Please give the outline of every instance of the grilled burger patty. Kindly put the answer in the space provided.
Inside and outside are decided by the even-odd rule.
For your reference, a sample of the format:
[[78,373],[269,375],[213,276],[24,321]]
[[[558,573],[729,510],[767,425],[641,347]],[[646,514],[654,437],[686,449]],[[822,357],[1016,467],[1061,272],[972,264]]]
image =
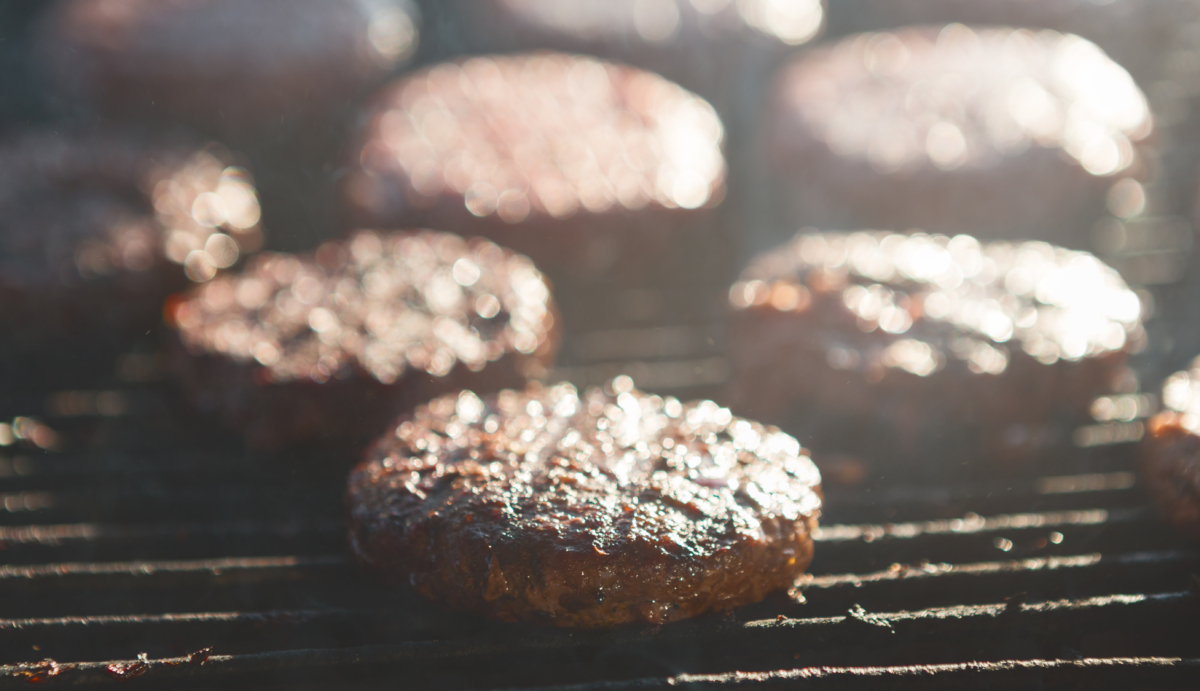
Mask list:
[[438,65],[405,76],[382,90],[358,143],[343,188],[347,212],[356,223],[367,225],[410,225],[451,228],[464,234],[484,236],[531,257],[543,271],[594,275],[615,267],[625,272],[663,254],[673,238],[707,217],[725,193],[725,161],[722,153],[723,127],[710,103],[655,74],[586,57],[547,53],[483,57]]
[[1089,247],[1090,228],[1104,213],[1106,191],[1123,176],[1144,176],[1151,157],[1153,122],[1145,97],[1128,73],[1094,44],[1078,36],[1003,27],[968,27],[957,25],[907,27],[891,32],[850,36],[828,46],[804,52],[782,70],[774,86],[763,143],[785,220],[791,224],[846,228],[861,227],[917,228],[949,235],[964,230],[985,239],[1033,237],[1077,248]]
[[733,417],[728,410],[708,401],[685,403],[636,391],[627,377],[619,377],[604,390],[593,388],[580,395],[570,384],[505,391],[482,400],[469,390],[435,399],[381,438],[351,475],[347,495],[352,550],[366,567],[389,582],[408,581],[419,593],[450,608],[504,620],[542,622],[563,626],[600,627],[639,622],[658,624],[750,603],[791,584],[813,558],[812,536],[822,503],[818,470],[796,440],[774,428]]
[[1167,379],[1163,386],[1162,399],[1165,410],[1150,420],[1140,453],[1140,467],[1143,484],[1154,499],[1165,518],[1184,532],[1200,538],[1200,359],[1193,362],[1189,370],[1178,372]]
[[465,388],[488,391],[524,385],[528,377],[539,376],[552,361],[559,341],[555,311],[548,283],[527,258],[489,242],[430,231],[358,232],[346,241],[327,243],[309,256],[264,252],[238,274],[223,276],[178,298],[167,311],[177,330],[171,365],[187,396],[199,410],[217,415],[227,426],[244,431],[251,446],[270,449],[316,440],[335,443],[370,441],[399,414],[444,393]]
[[801,436],[821,454],[836,451],[863,454],[892,473],[904,462],[909,473],[941,474],[980,454],[996,462],[997,469],[1019,466],[1089,419],[1086,411],[1095,397],[1118,392],[1125,383],[1127,354],[1145,339],[1138,298],[1115,271],[1091,255],[1038,242],[982,243],[971,237],[875,232],[799,234],[790,242],[755,259],[731,289],[731,406],[736,413],[774,422]]

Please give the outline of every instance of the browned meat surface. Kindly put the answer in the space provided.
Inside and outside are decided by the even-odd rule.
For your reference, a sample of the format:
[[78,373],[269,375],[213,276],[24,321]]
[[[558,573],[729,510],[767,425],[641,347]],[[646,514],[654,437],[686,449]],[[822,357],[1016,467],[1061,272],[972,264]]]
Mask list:
[[158,0],[70,0],[61,4],[48,20],[42,38],[42,52],[58,85],[66,95],[108,113],[169,120],[223,130],[240,131],[289,122],[352,97],[410,55],[417,42],[414,7],[406,1],[359,2],[355,0],[264,0],[248,3],[237,0],[189,0],[185,2],[162,2]]
[[352,169],[343,189],[349,213],[359,224],[445,227],[485,236],[532,257],[545,270],[601,272],[624,260],[642,259],[659,252],[677,228],[705,217],[705,210],[724,198],[725,163],[721,150],[723,127],[709,103],[654,74],[585,57],[548,53],[474,58],[435,66],[398,80],[382,92],[353,157]]
[[45,131],[21,135],[0,145],[0,324],[0,345],[22,349],[37,348],[51,339],[97,338],[102,340],[140,334],[159,323],[163,299],[192,281],[204,281],[262,243],[257,195],[248,171],[235,165],[230,154],[215,146],[201,147],[174,139],[136,137],[110,132],[64,134]]
[[739,414],[789,422],[785,428],[804,435],[820,453],[854,452],[889,461],[873,473],[898,471],[907,457],[920,472],[942,474],[946,465],[930,461],[944,457],[958,465],[980,456],[1015,460],[1069,435],[1069,425],[1085,422],[1092,399],[1124,386],[1126,353],[1144,340],[1139,300],[1114,271],[1092,256],[1038,242],[981,244],[972,237],[862,232],[851,234],[801,234],[782,247],[755,260],[731,289],[732,407]]
[[438,398],[380,438],[351,476],[347,495],[352,550],[366,567],[388,581],[410,583],[418,592],[450,608],[504,620],[540,622],[563,626],[602,627],[637,622],[657,624],[754,602],[773,591],[789,587],[812,559],[812,537],[821,507],[820,476],[797,440],[771,427],[733,417],[728,410],[708,401],[685,403],[636,391],[627,377],[619,377],[606,390],[592,389],[580,395],[568,384],[505,392],[482,399],[469,391]]
[[1168,378],[1164,385],[1162,398],[1165,410],[1149,420],[1140,455],[1140,469],[1143,483],[1158,505],[1164,517],[1182,531],[1200,538],[1200,362],[1194,362],[1189,370],[1179,372]]
[[1146,99],[1127,72],[1089,41],[1070,34],[1007,28],[971,28],[957,24],[852,36],[797,58],[781,72],[774,87],[762,150],[774,175],[780,207],[787,223],[827,228],[915,228],[948,234],[967,231],[981,238],[1034,238],[1082,249],[1088,247],[1092,225],[1105,211],[1106,191],[1117,179],[1148,173],[1147,143],[1153,130]]
[[168,312],[184,348],[176,348],[174,367],[189,398],[202,410],[215,414],[231,427],[245,431],[251,444],[269,449],[316,438],[339,441],[370,438],[400,413],[449,390],[472,386],[484,391],[522,385],[528,376],[539,376],[552,361],[559,341],[556,317],[547,282],[527,258],[485,241],[429,231],[384,233],[361,231],[345,242],[325,244],[310,256],[264,253],[237,275],[222,276],[178,299]]

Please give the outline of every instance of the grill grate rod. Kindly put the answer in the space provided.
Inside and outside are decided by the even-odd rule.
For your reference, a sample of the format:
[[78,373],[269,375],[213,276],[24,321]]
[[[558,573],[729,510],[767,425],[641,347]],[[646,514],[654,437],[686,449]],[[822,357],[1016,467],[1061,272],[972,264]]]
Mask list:
[[107,479],[129,475],[154,477],[178,475],[205,478],[255,479],[263,476],[263,471],[241,455],[233,453],[215,453],[193,452],[170,449],[156,451],[114,451],[74,452],[68,451],[45,454],[21,454],[0,456],[0,480],[9,481],[48,478],[58,481],[88,479],[97,477]]
[[[213,655],[200,666],[185,658],[119,660],[94,663],[36,663],[0,666],[0,689],[23,687],[32,674],[43,673],[56,682],[87,683],[105,680],[115,675],[113,671],[133,669],[164,682],[204,676],[212,680],[223,676],[322,668],[337,670],[363,665],[404,665],[408,669],[466,659],[477,665],[487,660],[589,647],[606,648],[619,645],[711,645],[715,651],[730,646],[769,647],[773,645],[793,646],[801,641],[807,651],[822,645],[857,646],[890,639],[894,634],[904,639],[994,635],[999,631],[1027,631],[1032,636],[1062,636],[1069,630],[1147,625],[1195,615],[1196,595],[1186,591],[1153,595],[1119,595],[1028,604],[1015,601],[998,604],[933,608],[918,611],[870,614],[857,607],[844,616],[803,619],[777,618],[738,624],[709,619],[659,629],[631,629],[595,632],[513,631],[503,636],[485,635],[469,639],[426,641],[356,647],[280,651],[242,655]],[[934,666],[904,668],[940,671],[971,666]],[[276,612],[249,616],[278,616]],[[1094,663],[1126,665],[1130,662]]]
[[[1049,496],[1069,494],[1090,494],[1112,492],[1124,492],[1135,488],[1137,484],[1137,474],[1127,471],[1031,477],[1017,477],[998,479],[955,480],[947,484],[932,484],[894,481],[858,488],[844,488],[834,485],[833,490],[848,494],[861,494],[869,487],[874,497],[862,496],[863,501],[884,496],[890,501],[939,501],[956,497],[975,499],[994,494],[1013,494],[1035,496]],[[1127,454],[1114,454],[1114,461],[1127,462]]]
[[[306,506],[304,517],[311,517],[313,510],[331,519],[340,519],[340,479],[331,481],[330,487],[279,483],[277,477],[257,474],[231,478],[228,473],[216,473],[196,487],[196,479],[207,477],[199,472],[181,474],[182,484],[152,478],[163,470],[150,462],[136,464],[130,469],[131,479],[123,479],[121,473],[101,473],[99,478],[79,477],[67,482],[55,471],[41,477],[41,468],[50,458],[22,462],[22,473],[14,477],[5,475],[5,459],[0,455],[0,524],[29,523],[28,516],[39,522],[83,523],[99,515],[125,524],[170,521],[180,523],[206,520],[205,511],[221,503],[240,518],[260,520],[292,519],[300,517],[271,515],[269,507]],[[901,512],[900,521],[922,522],[932,511],[940,513],[957,506],[961,508],[947,519],[976,520],[962,515],[970,508],[985,515],[1022,515],[1034,504],[1047,513],[1095,510],[1097,504],[1107,505],[1111,513],[1145,506],[1141,493],[1129,488],[1113,489],[1084,477],[1075,485],[1090,486],[1092,490],[1040,492],[1036,482],[974,483],[937,488],[896,486],[865,489],[826,488],[831,509],[830,522],[895,522],[895,515],[880,515],[886,506]]]
[[1159,551],[1106,556],[1098,553],[1059,557],[1055,556],[1006,561],[985,562],[959,565],[926,563],[914,566],[894,564],[885,570],[866,574],[837,574],[821,575],[803,574],[796,583],[802,589],[828,589],[844,587],[860,588],[869,584],[932,578],[970,577],[1021,572],[1041,572],[1065,569],[1079,569],[1107,565],[1118,569],[1141,564],[1164,565],[1200,561],[1200,551],[1191,550]]
[[343,567],[348,563],[343,555],[327,555],[323,556],[284,556],[225,558],[199,560],[143,561],[100,563],[64,563],[33,565],[0,565],[0,587],[6,582],[34,581],[75,577],[143,578],[164,575],[170,576],[187,575],[216,576],[229,572],[248,572],[263,576],[278,571],[294,574],[296,569],[331,567]]
[[[551,687],[539,687],[539,691],[608,691],[686,687],[692,689],[760,688],[782,686],[793,689],[799,680],[807,684],[825,682],[840,689],[851,687],[896,688],[897,684],[920,682],[921,686],[968,683],[1007,683],[1041,681],[1099,682],[1106,686],[1124,683],[1183,683],[1200,678],[1200,659],[1169,657],[1121,657],[1072,660],[1018,660],[877,667],[812,667],[765,672],[734,672],[722,674],[684,674],[673,677],[597,682]],[[355,652],[335,651],[295,651],[285,654],[264,654],[239,657],[212,656],[200,650],[192,656],[162,659],[60,664],[51,661],[15,667],[0,682],[0,688],[28,688],[28,683],[93,684],[146,676],[157,681],[208,678],[214,667],[222,666],[224,674],[240,675],[266,671],[283,672],[321,662],[347,665],[367,662]]]
[[1176,550],[1184,547],[1172,532],[1164,531],[1153,511],[1114,509],[1110,511],[1099,510],[1005,515],[987,519],[971,514],[961,519],[909,523],[823,526],[814,537],[819,543],[815,561],[809,570],[809,574],[818,575],[871,571],[896,563],[926,562],[964,564],[999,560],[1071,555],[1100,551],[1114,556],[1134,552],[1150,552]]
[[331,520],[269,522],[259,521],[237,521],[201,523],[127,525],[110,525],[94,523],[84,523],[45,525],[0,526],[0,543],[27,545],[32,544],[55,546],[71,542],[95,542],[109,540],[129,540],[153,538],[174,538],[201,536],[221,537],[236,536],[258,536],[287,537],[311,534],[341,534],[345,532],[344,522]]
[[1157,583],[1159,591],[1188,587],[1189,574],[1200,570],[1200,553],[1192,549],[1115,555],[1095,553],[1058,557],[1044,557],[954,565],[941,563],[895,564],[879,572],[859,574],[802,575],[789,595],[810,614],[841,612],[856,602],[890,610],[981,603],[1026,592],[1038,600],[1141,591],[1149,583]]
[[[81,578],[94,587],[96,579],[120,581],[161,577],[197,576],[204,577],[240,573],[252,578],[268,579],[275,575],[292,577],[302,570],[340,569],[349,566],[347,557],[340,555],[242,557],[194,560],[109,562],[105,563],[75,562],[28,565],[0,565],[0,588],[25,582],[60,582]],[[1200,561],[1200,550],[1173,550],[1112,555],[1096,553],[955,565],[945,564],[924,564],[913,566],[894,564],[886,570],[864,574],[802,575],[798,581],[799,587],[829,589],[847,586],[857,588],[874,583],[932,578],[975,577],[996,574],[1035,573],[1065,569],[1090,569],[1096,567],[1123,569],[1138,565],[1161,566]]]
[[273,610],[262,612],[210,612],[122,615],[76,616],[50,618],[0,619],[0,631],[20,630],[34,633],[40,630],[57,631],[75,627],[95,628],[100,630],[119,627],[166,624],[244,623],[283,622],[302,623],[323,617],[343,617],[356,614],[364,615],[339,608],[292,610]]
[[612,691],[673,688],[708,689],[796,687],[798,681],[806,686],[825,683],[827,688],[896,688],[900,684],[916,683],[922,688],[966,688],[962,684],[1006,684],[1048,683],[1098,683],[1104,687],[1161,682],[1176,683],[1200,678],[1200,659],[1159,657],[1129,658],[1091,658],[1079,660],[1004,660],[1000,661],[877,667],[812,667],[766,672],[734,672],[722,674],[684,674],[672,677],[610,682],[598,682],[556,687],[539,687],[539,691]]
[[342,503],[340,487],[303,488],[267,487],[252,484],[211,487],[164,488],[160,486],[100,485],[94,483],[89,487],[0,493],[0,525],[58,524],[91,522],[102,516],[106,522],[126,524],[204,522],[216,515],[238,520],[282,521],[320,517],[332,519],[338,518]]
[[[323,608],[317,609],[271,609],[251,612],[229,611],[86,616],[78,615],[46,618],[0,619],[0,665],[25,661],[19,650],[29,655],[34,644],[43,650],[78,650],[81,646],[87,650],[85,660],[127,656],[144,645],[168,640],[170,647],[159,654],[174,653],[192,648],[214,647],[225,653],[245,653],[287,649],[329,646],[345,647],[375,643],[454,638],[461,639],[479,632],[476,623],[442,613],[413,612],[400,607],[389,606],[376,609]],[[330,631],[349,632],[349,638],[331,637]]]
[[[137,524],[130,525],[93,523],[43,524],[0,526],[0,542],[12,545],[34,545],[57,546],[65,543],[207,536],[250,536],[289,537],[313,534],[342,534],[345,530],[344,521],[329,519],[274,521],[243,520],[235,521]],[[829,543],[857,541],[872,542],[885,539],[911,539],[925,536],[970,535],[1000,531],[1028,530],[1124,523],[1145,519],[1149,514],[1144,508],[1107,510],[1101,509],[1012,514],[984,517],[974,514],[954,519],[900,523],[872,524],[833,524],[819,527],[813,536],[815,541]]]
[[1008,530],[1043,529],[1070,526],[1085,526],[1129,522],[1145,517],[1147,513],[1143,508],[1110,511],[1103,509],[1055,512],[1008,514],[984,518],[976,514],[969,514],[962,518],[917,522],[857,525],[837,524],[819,527],[812,537],[819,542],[839,542],[861,540],[869,542],[882,539],[910,539],[928,535],[965,535]]

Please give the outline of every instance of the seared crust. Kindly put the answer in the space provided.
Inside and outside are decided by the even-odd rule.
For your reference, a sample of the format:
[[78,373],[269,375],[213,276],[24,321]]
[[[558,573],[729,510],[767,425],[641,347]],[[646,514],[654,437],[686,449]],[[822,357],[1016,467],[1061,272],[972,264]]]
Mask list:
[[274,449],[305,440],[368,441],[397,415],[444,392],[469,387],[486,392],[523,384],[528,377],[540,375],[552,361],[558,345],[557,319],[548,284],[527,258],[482,240],[429,231],[381,233],[361,230],[346,242],[326,243],[312,256],[263,253],[239,275],[222,276],[173,302],[167,316],[178,329],[173,367],[190,399],[201,410],[215,414],[231,427],[245,431],[252,446]]
[[503,620],[541,622],[562,626],[601,627],[637,622],[658,624],[747,604],[791,585],[812,559],[812,537],[822,502],[818,471],[795,439],[772,428],[736,418],[708,400],[686,404],[635,391],[627,378],[617,378],[608,392],[593,388],[580,397],[569,384],[505,392],[483,399],[468,391],[435,400],[381,438],[351,475],[347,496],[352,550],[363,564],[386,581],[411,583],[419,593],[448,607]]

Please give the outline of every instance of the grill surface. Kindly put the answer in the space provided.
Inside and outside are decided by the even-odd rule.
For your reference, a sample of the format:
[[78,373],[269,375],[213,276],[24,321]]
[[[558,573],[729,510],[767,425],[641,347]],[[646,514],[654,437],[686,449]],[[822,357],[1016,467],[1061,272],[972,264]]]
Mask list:
[[[732,613],[662,627],[576,632],[491,623],[439,611],[408,592],[385,589],[364,578],[346,557],[341,496],[350,459],[253,455],[181,410],[156,365],[154,333],[142,345],[83,379],[60,378],[75,389],[0,388],[0,424],[22,415],[38,419],[56,433],[58,445],[48,452],[20,439],[0,448],[0,688],[26,688],[30,683],[102,685],[131,680],[146,688],[370,688],[396,685],[440,689],[551,688],[601,689],[770,687],[803,683],[820,688],[1195,688],[1200,685],[1200,548],[1161,525],[1136,484],[1129,441],[1141,435],[1137,420],[1097,425],[1077,437],[1085,447],[1064,453],[1029,476],[950,484],[829,487],[812,570],[793,591]],[[752,137],[732,121],[729,142],[734,173],[721,227],[747,232],[735,242],[713,229],[700,233],[652,280],[579,284],[560,278],[555,290],[566,324],[564,349],[552,377],[590,385],[627,372],[644,389],[689,398],[718,395],[727,376],[720,308],[737,265],[766,241],[752,235],[768,226],[739,167],[738,147]],[[269,222],[298,234],[273,236],[281,248],[309,247],[326,210],[308,208],[330,171],[271,169],[271,143],[255,159]],[[1151,345],[1138,366],[1151,385],[1199,351],[1193,276],[1151,289],[1164,317],[1150,323]],[[25,69],[4,72],[17,97],[0,105],[6,126],[45,118],[47,106]],[[1157,217],[1187,211],[1195,155],[1165,161],[1164,171],[1184,172],[1160,183]],[[1126,261],[1129,280],[1146,284],[1179,277],[1136,257],[1186,257],[1188,247],[1151,248]],[[5,62],[20,59],[26,11],[6,20]],[[448,26],[435,10],[428,14],[428,48]],[[1196,60],[1171,63],[1195,84]],[[1189,56],[1200,31],[1181,32]],[[447,57],[425,47],[417,64]]]
[[[1067,685],[1185,688],[1200,682],[1200,641],[1193,635],[1200,602],[1200,550],[1162,526],[1136,486],[1128,443],[1080,449],[1040,469],[1037,476],[956,484],[844,488],[830,485],[813,568],[792,593],[728,614],[663,627],[575,632],[485,622],[440,611],[410,593],[385,589],[364,578],[345,556],[341,498],[345,468],[351,460],[253,456],[175,412],[171,390],[144,366],[137,382],[110,377],[93,390],[12,395],[0,401],[0,420],[29,415],[56,432],[59,449],[46,452],[20,440],[0,449],[0,688],[24,688],[28,683],[101,684],[138,677],[139,684],[331,688],[353,683],[368,687],[402,681],[431,688],[652,688],[674,684],[712,688],[808,683],[830,688]],[[641,366],[652,376],[695,376],[682,395],[710,387],[705,370],[676,363],[706,359],[687,351]]]

